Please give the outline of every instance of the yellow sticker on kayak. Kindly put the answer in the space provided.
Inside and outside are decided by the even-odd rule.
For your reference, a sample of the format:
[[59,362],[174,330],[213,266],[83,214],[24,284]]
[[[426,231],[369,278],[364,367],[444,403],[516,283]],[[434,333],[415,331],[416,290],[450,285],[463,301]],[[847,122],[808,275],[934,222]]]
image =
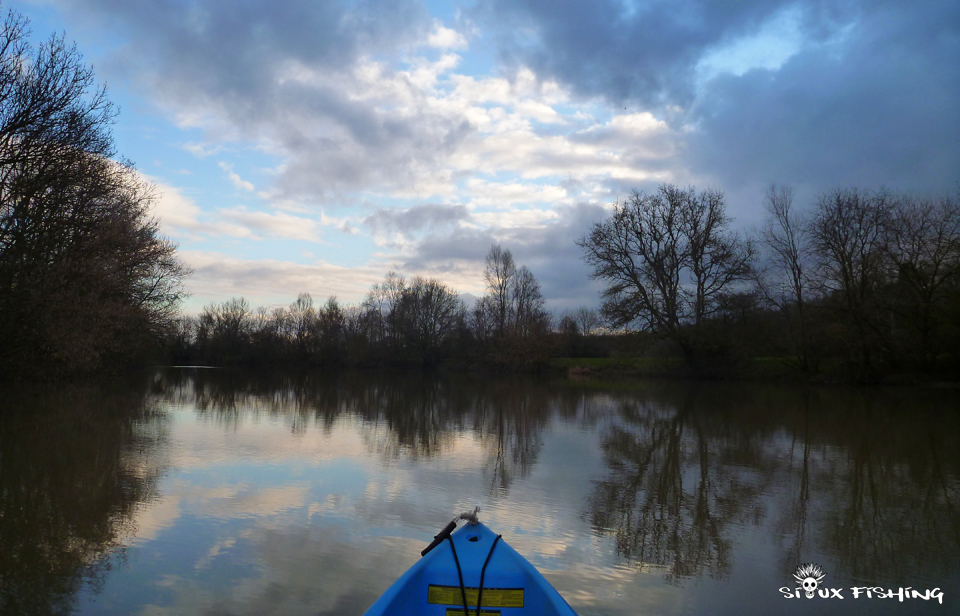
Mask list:
[[[524,588],[488,588],[484,587],[482,595],[482,607],[522,608],[524,604]],[[460,586],[450,586],[428,585],[428,604],[463,605],[463,597]],[[468,607],[476,607],[479,588],[468,586],[465,590]]]

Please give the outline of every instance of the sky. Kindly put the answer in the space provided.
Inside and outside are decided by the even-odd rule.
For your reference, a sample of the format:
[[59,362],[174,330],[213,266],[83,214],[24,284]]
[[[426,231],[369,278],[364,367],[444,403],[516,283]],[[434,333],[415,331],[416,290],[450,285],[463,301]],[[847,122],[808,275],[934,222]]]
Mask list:
[[606,216],[613,202],[635,190],[652,191],[661,183],[723,190],[734,227],[746,234],[763,220],[763,194],[772,183],[794,187],[797,207],[809,208],[821,192],[841,187],[886,188],[918,194],[958,194],[960,184],[960,4],[954,0],[741,0],[589,0],[342,0],[169,0],[23,0],[1,4],[29,17],[36,42],[58,31],[74,42],[121,111],[113,128],[117,150],[158,188],[154,214],[191,269],[185,312],[195,314],[208,304],[242,296],[253,306],[287,306],[302,292],[355,304],[388,272],[439,278],[460,293],[482,296],[484,256],[498,242],[532,270],[554,312],[598,304],[601,284],[591,280],[575,241]]

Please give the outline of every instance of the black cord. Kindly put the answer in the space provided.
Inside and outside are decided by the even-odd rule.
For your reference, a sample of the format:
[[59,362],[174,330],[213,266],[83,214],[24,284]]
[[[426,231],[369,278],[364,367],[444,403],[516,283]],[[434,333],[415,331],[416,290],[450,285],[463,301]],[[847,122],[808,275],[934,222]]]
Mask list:
[[449,534],[445,537],[450,541],[451,546],[458,573],[464,608],[464,615],[469,616],[469,611],[467,603],[465,588],[461,568],[453,541]]
[[[492,545],[482,568],[478,593],[476,615],[480,616],[482,604],[481,600],[482,596],[483,586],[486,568],[492,556],[495,546],[502,536],[498,534]],[[469,616],[468,612],[465,616]]]

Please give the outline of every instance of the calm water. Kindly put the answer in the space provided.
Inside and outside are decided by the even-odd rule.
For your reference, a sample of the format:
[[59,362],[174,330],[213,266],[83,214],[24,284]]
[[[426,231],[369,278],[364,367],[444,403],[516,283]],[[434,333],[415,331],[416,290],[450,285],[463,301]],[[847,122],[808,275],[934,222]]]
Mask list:
[[[756,385],[669,382],[613,385],[508,378],[365,374],[270,376],[211,370],[172,369],[114,385],[5,389],[0,397],[0,613],[144,614],[148,615],[359,614],[419,557],[419,551],[454,514],[480,505],[482,519],[542,571],[579,614],[946,614],[960,611],[960,394],[955,390],[808,390]],[[826,574],[820,588],[837,588],[843,598],[788,599],[777,589],[798,586],[792,575],[800,562],[818,563]],[[853,598],[854,587],[941,589],[943,600]]]

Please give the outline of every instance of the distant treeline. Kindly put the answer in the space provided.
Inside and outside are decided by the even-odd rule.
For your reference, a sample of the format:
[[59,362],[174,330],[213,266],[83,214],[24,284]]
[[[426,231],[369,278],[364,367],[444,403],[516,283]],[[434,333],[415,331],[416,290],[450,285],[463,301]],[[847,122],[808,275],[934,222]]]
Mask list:
[[653,194],[635,193],[578,241],[596,278],[606,283],[600,312],[585,308],[558,316],[547,312],[538,282],[528,268],[515,266],[511,252],[495,245],[486,257],[486,295],[469,308],[441,280],[417,278],[408,281],[391,271],[359,305],[345,306],[333,298],[318,306],[305,293],[287,308],[252,310],[243,298],[206,306],[199,318],[180,318],[170,336],[168,348],[178,361],[224,365],[294,362],[303,365],[457,364],[480,367],[535,368],[545,366],[551,357],[645,357],[670,359],[682,374],[734,376],[756,358],[774,359],[808,375],[867,382],[905,373],[960,379],[960,200],[950,197],[924,198],[878,190],[838,189],[821,195],[805,215],[795,211],[791,190],[773,186],[766,196],[767,218],[763,228],[748,236],[731,231],[722,193],[663,186]]
[[481,361],[488,365],[533,367],[543,365],[552,354],[548,343],[552,324],[538,283],[527,266],[516,266],[511,252],[495,244],[486,257],[485,279],[489,292],[469,308],[455,291],[438,280],[419,277],[408,280],[392,271],[371,288],[361,305],[343,305],[334,296],[317,306],[309,294],[302,294],[289,307],[269,309],[262,307],[253,310],[243,297],[205,306],[198,318],[182,317],[176,321],[167,342],[173,360],[182,363],[208,363],[222,365],[296,364],[301,366],[384,365],[432,365],[451,360],[469,363]]

